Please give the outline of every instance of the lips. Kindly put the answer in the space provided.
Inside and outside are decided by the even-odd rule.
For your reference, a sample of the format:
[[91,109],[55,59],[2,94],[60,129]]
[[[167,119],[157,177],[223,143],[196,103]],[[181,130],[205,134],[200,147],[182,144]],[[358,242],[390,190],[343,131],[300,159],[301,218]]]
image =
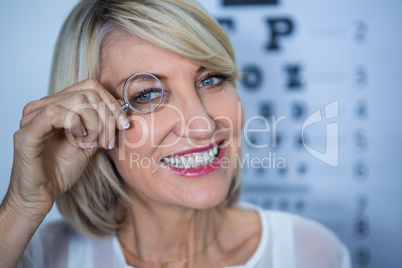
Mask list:
[[222,146],[226,143],[223,141],[218,144],[213,144],[203,149],[198,149],[182,152],[177,154],[170,157],[166,157],[161,160],[162,164],[162,167],[166,168],[175,173],[181,176],[190,177],[201,177],[213,172],[221,167],[221,162],[226,151],[226,146]]
[[218,154],[218,145],[215,145],[211,148],[203,151],[190,154],[178,155],[170,157],[166,157],[162,159],[163,162],[170,166],[181,169],[187,169],[205,165],[213,162]]

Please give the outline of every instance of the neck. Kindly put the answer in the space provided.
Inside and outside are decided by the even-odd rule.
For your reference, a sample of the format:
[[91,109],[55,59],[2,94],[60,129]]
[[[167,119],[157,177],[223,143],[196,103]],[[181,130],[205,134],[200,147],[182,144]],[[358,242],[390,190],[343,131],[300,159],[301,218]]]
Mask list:
[[208,246],[212,244],[216,238],[221,219],[221,213],[219,208],[215,208],[199,210],[167,205],[155,202],[143,202],[135,202],[141,204],[133,207],[126,214],[125,220],[119,233],[119,239],[122,245],[128,262],[145,267],[148,262],[149,267],[155,267],[157,263],[178,263],[182,261],[191,261],[205,253]]

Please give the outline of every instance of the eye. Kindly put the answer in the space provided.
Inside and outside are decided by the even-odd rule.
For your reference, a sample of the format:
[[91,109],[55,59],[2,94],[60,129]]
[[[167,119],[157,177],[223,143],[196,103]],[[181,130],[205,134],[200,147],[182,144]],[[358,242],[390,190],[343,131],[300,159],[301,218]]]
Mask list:
[[215,77],[209,77],[201,81],[201,85],[204,86],[212,86],[219,82],[220,80],[219,78]]
[[160,89],[154,88],[150,88],[148,89],[144,89],[130,97],[128,97],[130,104],[134,107],[138,106],[139,105],[147,105],[151,103],[159,103],[161,99],[163,96],[163,91]]
[[223,82],[228,80],[228,76],[221,74],[208,74],[205,78],[201,79],[199,87],[215,87],[221,85]]
[[158,97],[158,92],[151,92],[143,94],[138,97],[138,100],[143,101],[149,101]]

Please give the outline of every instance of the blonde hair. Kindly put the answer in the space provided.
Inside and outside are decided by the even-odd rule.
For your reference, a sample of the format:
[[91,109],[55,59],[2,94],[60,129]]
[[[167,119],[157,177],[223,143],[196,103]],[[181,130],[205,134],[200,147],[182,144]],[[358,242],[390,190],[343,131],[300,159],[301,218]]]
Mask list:
[[[227,36],[218,23],[194,0],[82,0],[75,7],[66,20],[60,32],[56,46],[52,67],[49,89],[50,94],[58,92],[69,86],[89,78],[99,79],[101,66],[100,58],[102,43],[107,35],[117,29],[122,29],[146,41],[176,54],[183,56],[208,69],[228,75],[234,82],[240,75],[235,59],[234,52]],[[88,166],[81,178],[74,186],[57,200],[58,207],[63,216],[79,231],[88,237],[99,238],[111,235],[119,229],[119,223],[113,218],[113,212],[119,200],[127,201],[129,200],[119,175],[110,160],[104,152],[98,152],[92,157]],[[239,195],[239,173],[237,171],[224,204],[230,206],[236,203]]]

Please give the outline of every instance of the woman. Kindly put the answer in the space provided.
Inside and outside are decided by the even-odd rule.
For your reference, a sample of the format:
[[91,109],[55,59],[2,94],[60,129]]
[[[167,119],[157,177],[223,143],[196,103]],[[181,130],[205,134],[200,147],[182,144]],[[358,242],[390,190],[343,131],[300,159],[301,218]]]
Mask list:
[[[333,235],[322,226],[302,218],[277,212],[266,212],[247,204],[237,204],[239,181],[235,160],[239,152],[243,115],[238,94],[235,90],[235,80],[239,75],[231,45],[225,33],[195,0],[102,0],[83,0],[75,8],[65,22],[57,43],[52,70],[49,96],[28,104],[24,109],[20,130],[15,133],[15,156],[9,189],[0,208],[0,267],[75,267],[338,267],[350,267],[347,250]],[[38,228],[56,200],[60,211],[66,220]],[[139,77],[140,91],[130,96],[131,77]],[[133,109],[123,109],[128,102]]]

